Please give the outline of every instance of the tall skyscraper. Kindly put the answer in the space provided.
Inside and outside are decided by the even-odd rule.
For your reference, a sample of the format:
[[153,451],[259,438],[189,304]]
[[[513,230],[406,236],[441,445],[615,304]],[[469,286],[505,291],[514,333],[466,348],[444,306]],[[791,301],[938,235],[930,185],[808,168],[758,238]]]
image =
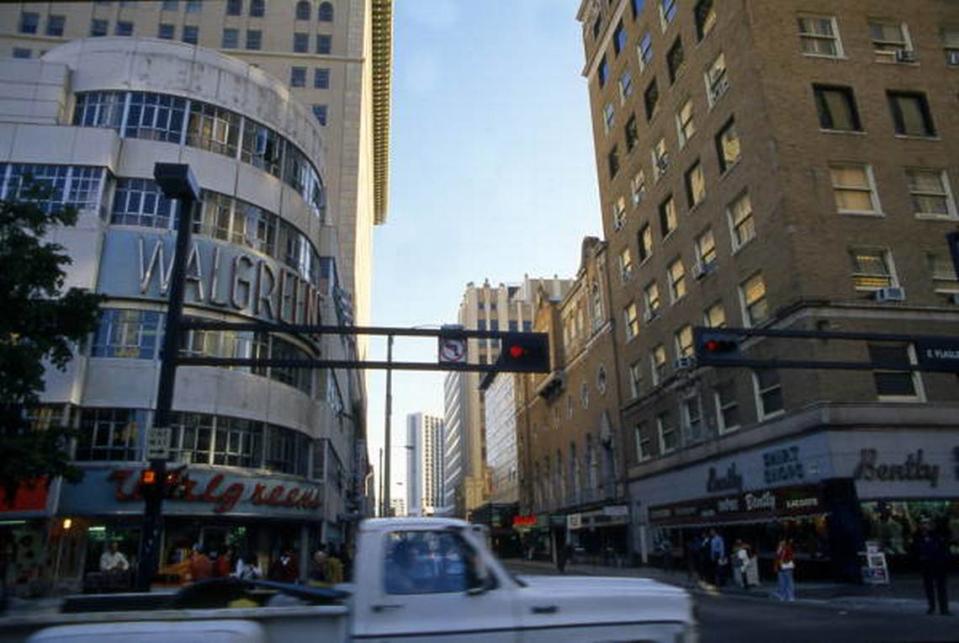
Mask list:
[[[820,560],[840,576],[858,576],[854,555],[864,538],[876,538],[891,514],[911,525],[927,500],[938,517],[954,510],[959,481],[929,472],[947,470],[959,432],[959,382],[954,374],[916,371],[923,356],[917,335],[953,337],[959,321],[959,284],[944,235],[959,221],[954,195],[959,175],[955,86],[959,63],[959,4],[944,0],[893,3],[877,0],[819,3],[790,0],[583,1],[580,10],[604,228],[611,261],[611,296],[625,397],[621,420],[632,441],[626,448],[636,552],[657,539],[683,540],[685,525],[720,525],[749,518],[763,498],[765,536],[778,533],[784,515],[821,538],[804,543],[800,555]],[[740,350],[757,359],[875,363],[875,370],[698,368],[694,360],[694,326],[888,333],[887,338],[853,341],[752,338]],[[905,477],[876,474],[891,464],[913,466]]]
[[432,516],[443,506],[442,484],[443,480],[443,418],[420,413],[407,415],[407,470],[406,505],[409,516]]
[[[485,503],[489,495],[489,483],[486,465],[483,395],[479,389],[480,379],[478,373],[463,373],[451,372],[446,376],[445,387],[444,507],[446,512],[461,516]],[[530,331],[532,327],[531,305],[537,290],[541,288],[550,293],[559,293],[569,286],[567,280],[525,277],[521,284],[492,286],[488,280],[478,287],[472,281],[467,286],[458,311],[458,323],[468,329],[500,331]],[[468,360],[482,364],[494,363],[498,356],[498,344],[496,340],[472,339],[468,341]]]

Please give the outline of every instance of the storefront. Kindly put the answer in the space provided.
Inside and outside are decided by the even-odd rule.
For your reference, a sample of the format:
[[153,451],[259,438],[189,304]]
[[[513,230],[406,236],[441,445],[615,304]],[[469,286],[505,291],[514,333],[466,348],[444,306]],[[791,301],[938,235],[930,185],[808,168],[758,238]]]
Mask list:
[[497,556],[503,558],[520,556],[522,549],[519,535],[513,528],[513,520],[518,512],[518,503],[489,503],[479,507],[473,511],[470,517],[470,523],[485,525],[489,530],[490,545]]
[[777,541],[786,536],[793,538],[801,577],[857,580],[860,574],[858,555],[867,540],[878,540],[891,560],[892,571],[914,568],[910,547],[920,516],[930,516],[957,547],[959,534],[959,431],[860,430],[852,431],[824,431],[747,450],[630,483],[636,531],[635,549],[646,559],[666,564],[688,564],[688,544],[715,528],[730,547],[737,539],[745,542],[758,554],[762,573],[769,575]]
[[[301,572],[305,573],[311,550],[323,540],[323,487],[321,483],[280,475],[258,475],[241,469],[193,465],[174,468],[174,488],[163,507],[164,521],[160,574],[162,581],[179,585],[187,580],[187,560],[194,546],[198,545],[210,554],[220,555],[230,547],[244,557],[256,556],[264,572],[285,549],[292,549],[300,558]],[[139,548],[143,505],[137,489],[140,469],[127,466],[112,467],[88,467],[80,484],[63,484],[57,515],[82,524],[83,561],[74,571],[76,586],[90,588],[100,583],[100,557],[113,541],[134,569]]]
[[625,565],[628,560],[627,532],[629,520],[628,505],[607,505],[602,507],[577,513],[567,514],[567,526],[577,560],[591,564],[621,566]]

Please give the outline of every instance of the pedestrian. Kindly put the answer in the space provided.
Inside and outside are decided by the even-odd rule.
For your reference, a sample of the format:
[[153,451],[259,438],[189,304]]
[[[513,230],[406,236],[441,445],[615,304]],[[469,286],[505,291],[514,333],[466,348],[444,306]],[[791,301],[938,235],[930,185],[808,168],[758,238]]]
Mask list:
[[748,569],[750,564],[750,557],[748,547],[743,541],[737,541],[737,545],[734,551],[734,562],[737,574],[737,579],[745,590],[749,589]]
[[270,580],[289,583],[294,583],[299,579],[298,564],[292,548],[285,548],[279,558],[271,564],[269,575]]
[[326,565],[326,571],[327,582],[331,585],[336,585],[344,582],[344,566],[336,547],[331,549]]
[[711,568],[713,575],[712,580],[715,586],[721,586],[724,582],[724,572],[725,566],[729,563],[726,557],[725,544],[723,538],[715,529],[710,529],[710,536],[709,549]]
[[791,539],[787,538],[783,538],[778,545],[774,562],[774,566],[777,573],[778,583],[778,589],[777,596],[780,600],[791,602],[795,600],[794,576],[795,565],[793,545]]
[[237,559],[237,563],[235,573],[240,580],[256,580],[262,578],[263,574],[259,564],[257,555],[251,551]]
[[214,575],[217,577],[225,577],[229,576],[233,567],[236,556],[236,547],[230,544],[223,553],[217,557],[214,567]]
[[324,546],[320,546],[314,554],[313,557],[309,575],[309,584],[316,586],[327,586],[328,582],[328,555]]
[[205,580],[211,578],[213,573],[213,565],[210,559],[205,553],[201,545],[195,544],[193,548],[189,563],[189,573],[190,579],[194,582]]
[[698,582],[699,578],[699,553],[698,540],[694,537],[689,537],[685,544],[685,552],[687,571],[687,582]]
[[568,561],[569,547],[568,545],[561,545],[557,547],[556,556],[556,562],[558,570],[561,574],[565,574],[565,569]]
[[920,522],[920,530],[915,542],[916,553],[923,579],[924,588],[928,604],[927,614],[935,614],[936,601],[938,597],[939,611],[941,615],[950,615],[947,591],[947,579],[948,551],[944,539],[932,529],[932,524],[929,516],[924,516]]
[[101,556],[99,565],[101,572],[109,573],[126,572],[129,568],[129,563],[125,555],[119,551],[119,543],[115,540],[110,542],[107,549]]

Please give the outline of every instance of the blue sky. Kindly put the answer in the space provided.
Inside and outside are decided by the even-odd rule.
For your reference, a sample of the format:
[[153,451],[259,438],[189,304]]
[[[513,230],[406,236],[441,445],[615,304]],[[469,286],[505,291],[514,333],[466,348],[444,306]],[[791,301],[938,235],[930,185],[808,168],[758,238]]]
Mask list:
[[[391,142],[390,201],[387,223],[374,231],[373,325],[408,326],[454,323],[464,288],[469,281],[519,282],[524,275],[572,277],[578,265],[582,237],[602,234],[591,134],[580,27],[575,17],[580,0],[395,0]],[[393,372],[393,445],[405,444],[405,414],[420,411],[443,414],[443,373]],[[375,371],[370,377],[368,408],[370,457],[375,467],[383,437],[385,373]],[[436,361],[435,343],[397,339],[394,360]],[[393,480],[403,480],[403,449],[393,449]],[[371,358],[385,358],[385,340],[371,343]]]

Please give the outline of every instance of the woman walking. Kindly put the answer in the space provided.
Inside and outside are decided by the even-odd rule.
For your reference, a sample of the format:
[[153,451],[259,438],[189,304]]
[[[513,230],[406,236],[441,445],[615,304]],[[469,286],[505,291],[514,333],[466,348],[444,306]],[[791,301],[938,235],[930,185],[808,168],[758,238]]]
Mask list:
[[775,565],[778,576],[778,588],[777,597],[781,600],[791,602],[795,600],[794,576],[795,563],[792,542],[790,538],[785,538],[780,541],[777,549],[775,561]]

